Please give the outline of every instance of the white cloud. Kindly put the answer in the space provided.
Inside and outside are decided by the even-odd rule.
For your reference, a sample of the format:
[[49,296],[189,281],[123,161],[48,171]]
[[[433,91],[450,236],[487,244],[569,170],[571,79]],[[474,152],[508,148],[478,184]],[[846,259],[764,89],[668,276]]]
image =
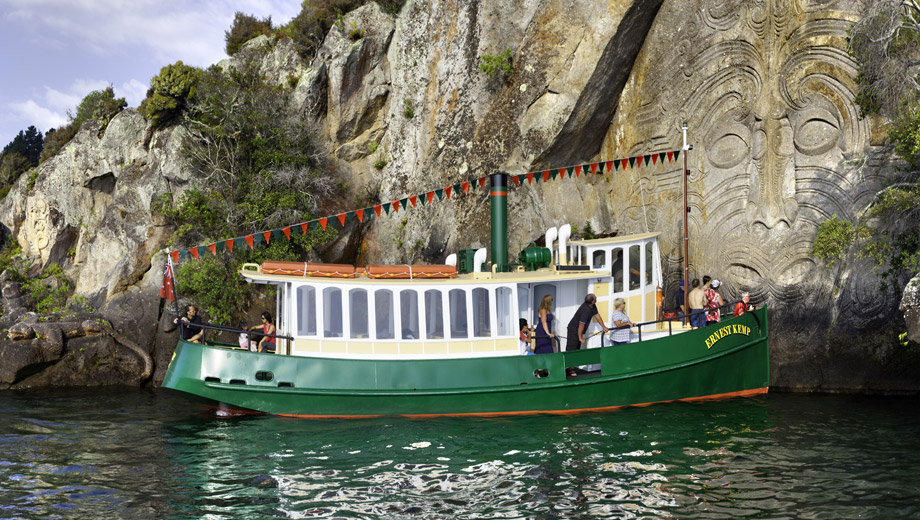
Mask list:
[[58,128],[68,123],[66,115],[38,105],[34,100],[27,100],[29,101],[18,103],[11,103],[9,106],[15,117],[32,125],[44,132],[52,128]]
[[144,83],[136,79],[132,79],[123,83],[122,83],[120,87],[115,87],[116,97],[125,97],[129,107],[136,107],[140,105],[141,101],[146,97],[146,93],[149,87],[148,83]]

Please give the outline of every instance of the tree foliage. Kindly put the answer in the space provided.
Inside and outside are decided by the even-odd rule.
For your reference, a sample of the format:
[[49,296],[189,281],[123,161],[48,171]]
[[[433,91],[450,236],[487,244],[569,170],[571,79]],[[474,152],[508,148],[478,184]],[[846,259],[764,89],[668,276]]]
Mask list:
[[230,30],[225,32],[225,50],[228,56],[234,56],[244,43],[256,37],[262,35],[268,36],[272,34],[272,24],[270,16],[262,20],[257,19],[255,16],[246,14],[241,12],[236,12],[233,23]]
[[901,179],[877,193],[869,205],[856,215],[854,221],[841,220],[836,215],[820,224],[811,254],[831,265],[847,254],[852,245],[856,245],[856,257],[872,259],[880,273],[882,286],[886,286],[888,280],[902,273],[911,273],[920,270],[920,234],[917,230],[920,213],[920,92],[920,4],[915,0],[872,0],[867,3],[863,15],[850,29],[849,50],[859,66],[857,102],[863,114],[877,114],[890,119],[889,132],[896,154],[905,160],[908,166]]
[[177,120],[190,101],[194,99],[201,72],[198,68],[185,65],[181,60],[176,63],[163,67],[158,75],[151,79],[151,86],[140,106],[141,111],[147,119],[153,123],[154,127],[163,127]]
[[83,123],[88,120],[97,120],[103,122],[103,130],[108,124],[112,118],[127,107],[127,103],[125,98],[115,98],[113,87],[110,85],[106,89],[94,91],[85,96],[76,109],[76,113],[71,118],[71,124],[78,130]]
[[30,126],[24,131],[20,131],[14,139],[4,147],[0,155],[5,155],[9,153],[15,153],[27,160],[31,167],[38,166],[43,147],[44,139],[41,133],[37,130],[35,126]]
[[69,124],[57,129],[52,129],[47,132],[44,139],[44,147],[39,162],[43,162],[57,154],[76,134],[79,128],[75,125]]
[[301,56],[308,60],[312,59],[328,32],[334,25],[337,19],[346,13],[366,4],[369,0],[304,0],[301,7],[301,11],[287,24],[278,28],[276,32],[277,36],[291,38]]

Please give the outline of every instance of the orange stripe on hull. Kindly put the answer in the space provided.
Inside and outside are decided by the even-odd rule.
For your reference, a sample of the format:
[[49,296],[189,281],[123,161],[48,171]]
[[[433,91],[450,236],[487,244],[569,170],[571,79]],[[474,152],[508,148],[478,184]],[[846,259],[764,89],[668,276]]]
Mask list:
[[[415,419],[424,418],[449,417],[493,417],[546,414],[565,415],[593,412],[606,412],[631,407],[641,407],[670,402],[685,402],[726,399],[740,397],[751,397],[768,393],[769,387],[688,398],[625,405],[565,410],[541,410],[494,412],[449,413],[441,414],[401,414],[395,416]],[[355,419],[387,417],[383,414],[365,415],[324,415],[302,414],[275,414],[279,416],[306,419]]]

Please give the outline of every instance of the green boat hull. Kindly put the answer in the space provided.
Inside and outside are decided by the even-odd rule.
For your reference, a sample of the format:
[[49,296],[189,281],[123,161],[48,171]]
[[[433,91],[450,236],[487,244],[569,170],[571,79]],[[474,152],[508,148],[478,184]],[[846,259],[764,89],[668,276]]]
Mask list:
[[[701,329],[625,345],[544,355],[432,360],[358,360],[274,355],[180,342],[163,382],[163,387],[183,392],[206,405],[230,411],[311,417],[357,417],[387,415],[427,416],[438,415],[496,415],[581,412],[677,400],[708,398],[765,393],[769,385],[769,360],[766,307]],[[600,364],[600,370],[567,379],[565,367]]]

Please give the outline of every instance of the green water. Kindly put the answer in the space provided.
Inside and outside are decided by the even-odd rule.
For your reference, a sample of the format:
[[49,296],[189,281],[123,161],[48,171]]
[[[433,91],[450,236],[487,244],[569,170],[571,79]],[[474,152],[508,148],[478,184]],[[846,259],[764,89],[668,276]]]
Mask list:
[[699,403],[670,403],[600,414],[479,419],[298,420],[265,416],[227,419],[213,418],[179,396],[163,391],[54,392],[50,393],[0,393],[0,518],[777,518],[920,518],[920,399],[770,394],[764,397]]

